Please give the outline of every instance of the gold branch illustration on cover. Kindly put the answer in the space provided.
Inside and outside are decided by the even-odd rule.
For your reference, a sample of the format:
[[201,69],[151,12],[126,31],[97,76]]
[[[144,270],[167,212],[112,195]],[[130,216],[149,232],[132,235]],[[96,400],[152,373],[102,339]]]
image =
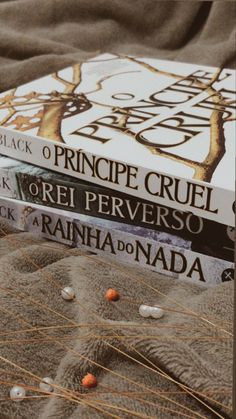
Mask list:
[[[4,109],[8,109],[8,114],[0,123],[0,125],[12,128],[22,132],[28,131],[34,128],[38,129],[36,135],[52,141],[64,142],[61,130],[62,121],[67,118],[77,115],[88,110],[94,105],[107,107],[113,112],[119,112],[119,120],[109,127],[114,130],[122,131],[122,133],[132,137],[134,141],[137,141],[137,134],[127,127],[128,118],[133,115],[124,108],[102,103],[89,99],[90,94],[102,89],[103,83],[110,78],[118,75],[133,72],[131,71],[113,74],[104,77],[97,81],[95,90],[83,93],[77,93],[75,92],[82,81],[82,65],[85,63],[80,63],[72,66],[73,74],[72,81],[69,81],[59,76],[58,71],[50,76],[64,86],[64,92],[59,92],[55,90],[46,94],[38,93],[33,91],[23,96],[16,96],[16,89],[12,90],[6,95],[0,99],[0,110]],[[194,169],[193,179],[210,182],[215,170],[225,154],[225,145],[224,122],[231,120],[224,117],[225,106],[229,106],[231,102],[224,99],[221,93],[214,89],[213,84],[218,81],[222,70],[219,69],[207,85],[195,77],[191,76],[187,78],[210,95],[213,102],[213,109],[209,121],[210,131],[209,146],[209,150],[203,161],[199,162],[162,149],[168,147],[178,147],[178,145],[166,145],[162,147],[151,144],[143,144],[152,154],[164,157],[187,166]],[[143,67],[149,71],[158,75],[163,75],[180,80],[186,79],[186,77],[158,69],[143,61],[132,57],[117,55],[115,59],[125,59],[133,62],[139,66]],[[36,110],[35,114],[31,115],[24,115],[18,114],[24,106],[29,106]]]

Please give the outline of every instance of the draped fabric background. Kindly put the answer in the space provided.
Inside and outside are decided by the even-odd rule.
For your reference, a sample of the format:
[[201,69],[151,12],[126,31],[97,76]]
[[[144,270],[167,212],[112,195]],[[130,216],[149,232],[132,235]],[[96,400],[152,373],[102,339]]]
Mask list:
[[[111,268],[93,256],[81,256],[79,251],[50,243],[12,229],[5,224],[0,225],[0,419],[68,419],[109,417],[108,412],[121,418],[141,417],[166,419],[180,417],[205,418],[232,417],[231,402],[232,378],[232,343],[230,323],[233,317],[233,283],[228,282],[208,291],[202,284],[190,284],[140,270],[118,266]],[[201,2],[192,1],[118,0],[18,0],[14,1],[0,1],[0,92],[102,52],[119,52],[219,66],[234,67],[236,63],[235,48],[235,26],[236,3],[232,1]],[[7,400],[10,383],[22,383],[38,387],[37,379],[18,369],[19,365],[39,377],[51,376],[59,386],[83,392],[80,385],[82,376],[89,371],[97,376],[99,384],[89,400],[87,396],[79,402],[66,401],[61,397],[46,399],[32,399],[17,403]],[[143,320],[138,314],[138,304],[144,301],[153,304],[162,304],[170,309],[161,321]],[[34,327],[74,323],[100,323],[85,330],[78,328],[44,331],[43,335],[34,331],[10,335],[5,332]],[[74,286],[77,295],[76,302],[66,303],[60,296],[60,288],[66,285]],[[109,286],[118,289],[124,298],[112,305],[104,301],[104,293]],[[210,408],[205,406],[190,395],[177,392],[181,389],[173,381],[178,381],[200,393],[196,393]],[[187,310],[197,312],[199,317],[179,312]],[[136,396],[121,395],[117,392],[136,392]],[[172,380],[156,372],[160,367]],[[103,369],[94,363],[102,365],[114,373]],[[211,319],[210,324],[198,317]],[[112,335],[112,340],[105,339],[106,334]],[[57,342],[47,341],[54,338]]]
[[236,62],[235,53],[235,12],[236,6],[234,1],[172,1],[138,0],[18,0],[0,2],[0,91],[15,85],[43,75],[103,51],[116,51],[130,53],[150,55],[156,57],[217,66],[222,65],[230,67],[235,66]]

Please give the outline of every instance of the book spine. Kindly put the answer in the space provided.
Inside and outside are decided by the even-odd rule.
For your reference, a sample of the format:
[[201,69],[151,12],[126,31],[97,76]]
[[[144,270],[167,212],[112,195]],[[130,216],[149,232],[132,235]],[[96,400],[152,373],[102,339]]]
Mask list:
[[21,230],[31,232],[39,236],[86,250],[92,251],[98,254],[133,265],[144,267],[150,270],[176,278],[197,281],[201,281],[211,286],[233,279],[234,271],[234,264],[230,262],[197,253],[187,249],[186,246],[179,247],[168,244],[168,237],[165,242],[149,239],[143,230],[141,235],[134,234],[114,227],[115,223],[111,223],[109,228],[109,222],[105,223],[97,224],[85,221],[79,218],[72,218],[70,213],[62,211],[49,210],[36,205],[26,205],[20,201],[0,198],[0,219],[6,220],[15,227]]
[[32,166],[19,164],[11,168],[0,167],[0,194],[7,197],[19,199],[26,202],[64,210],[99,218],[142,227],[177,235],[192,242],[192,249],[198,251],[199,247],[203,253],[229,260],[233,260],[234,252],[234,228],[208,220],[203,219],[190,213],[183,212],[178,210],[154,204],[148,201],[138,199],[132,196],[106,188],[83,182],[79,182],[75,179],[60,175],[54,172],[41,170],[39,175],[31,175]]
[[235,226],[235,200],[234,191],[208,185],[204,182],[176,177],[160,172],[152,171],[140,166],[133,166],[120,161],[97,155],[79,149],[71,148],[63,144],[17,132],[0,126],[0,154],[4,155],[61,173],[106,187],[140,198],[186,212],[191,212],[200,217],[231,226]]
[[16,174],[12,171],[1,167],[0,170],[0,195],[6,197],[12,198],[21,199],[21,196],[19,191],[19,187],[17,181]]

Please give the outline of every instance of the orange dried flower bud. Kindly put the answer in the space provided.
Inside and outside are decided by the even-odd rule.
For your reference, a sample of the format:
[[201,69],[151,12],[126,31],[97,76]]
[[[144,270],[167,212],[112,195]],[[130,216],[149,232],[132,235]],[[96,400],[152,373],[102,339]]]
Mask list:
[[91,373],[87,373],[82,380],[82,383],[83,387],[88,388],[93,388],[97,386],[97,381],[96,377],[92,374]]
[[120,296],[118,292],[114,289],[111,288],[106,291],[105,298],[109,301],[115,301],[119,300]]

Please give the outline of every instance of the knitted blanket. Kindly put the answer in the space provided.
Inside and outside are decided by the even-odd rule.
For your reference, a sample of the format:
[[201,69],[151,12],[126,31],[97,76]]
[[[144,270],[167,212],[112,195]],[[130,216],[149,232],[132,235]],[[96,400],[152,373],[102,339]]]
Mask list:
[[[91,254],[83,254],[78,250],[37,238],[28,233],[21,233],[2,223],[0,223],[0,419],[65,419],[114,417],[119,418],[232,418],[232,351],[233,283],[227,282],[209,290],[200,283],[182,282],[144,270],[131,268]],[[234,67],[235,63],[235,30],[234,25],[236,2],[223,2],[132,0],[50,0],[19,0],[15,1],[0,1],[0,92],[102,52],[118,52],[218,66]],[[164,316],[160,319],[144,318],[139,315],[139,304],[158,305],[164,309]],[[26,399],[17,403],[9,399],[9,393],[14,384],[26,386]],[[39,384],[43,377],[51,377],[54,381],[54,393],[39,392]],[[98,385],[91,389],[84,388],[81,383],[87,373],[94,374]],[[61,296],[61,288],[72,286],[76,295],[74,301],[66,301]],[[111,303],[103,297],[109,287],[119,291],[120,299]]]

